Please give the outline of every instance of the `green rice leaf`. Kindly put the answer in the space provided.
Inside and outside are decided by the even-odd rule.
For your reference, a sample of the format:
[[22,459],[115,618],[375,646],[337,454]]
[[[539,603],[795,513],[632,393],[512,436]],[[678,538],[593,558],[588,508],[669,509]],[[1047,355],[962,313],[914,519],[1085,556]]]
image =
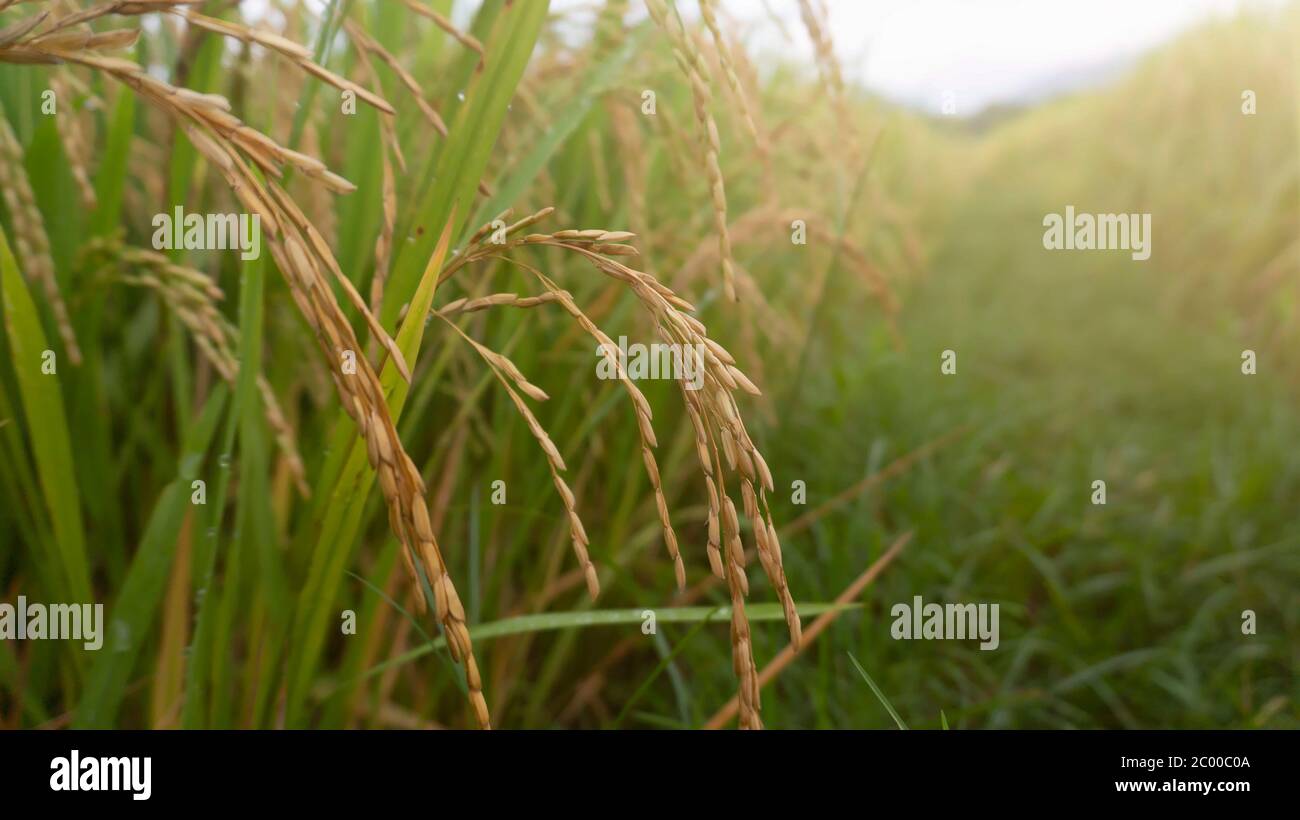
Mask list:
[[14,373],[26,418],[29,440],[58,549],[64,587],[60,592],[68,602],[92,603],[92,595],[80,501],[59,376],[42,372],[43,355],[49,348],[35,305],[21,275],[4,231],[0,229],[0,291],[3,295],[5,325]]
[[114,726],[132,669],[146,641],[161,601],[174,555],[180,528],[191,497],[191,487],[220,418],[227,392],[223,385],[211,394],[183,449],[180,475],[165,487],[153,509],[139,547],[117,597],[105,619],[103,645],[97,653],[88,678],[87,688],[74,720],[74,728],[109,728]]
[[870,676],[854,656],[848,652],[850,660],[894,721],[899,729],[906,730],[909,728],[903,721],[892,705]]
[[[417,226],[442,226],[451,223],[451,236],[459,236],[462,227],[472,212],[475,193],[486,168],[506,114],[548,11],[549,0],[508,3],[497,16],[490,38],[485,42],[484,70],[475,74],[466,93],[466,98],[449,127],[450,135],[438,158],[431,186],[417,208]],[[398,313],[417,286],[421,267],[428,258],[435,239],[432,231],[416,232],[415,241],[402,246],[386,290],[380,321],[387,327],[394,327]]]

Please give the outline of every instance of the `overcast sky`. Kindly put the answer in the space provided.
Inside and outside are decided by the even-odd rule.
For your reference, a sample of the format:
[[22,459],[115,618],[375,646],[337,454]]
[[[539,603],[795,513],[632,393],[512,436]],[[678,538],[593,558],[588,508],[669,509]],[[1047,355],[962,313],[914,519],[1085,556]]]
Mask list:
[[[833,38],[848,76],[891,99],[926,110],[940,110],[946,92],[951,92],[959,114],[971,114],[991,103],[1019,103],[1102,82],[1146,51],[1213,17],[1229,17],[1250,6],[1279,6],[1282,0],[827,0]],[[768,6],[788,21],[804,57],[812,56],[798,20],[798,0],[768,0]],[[724,7],[760,22],[767,17],[761,0],[724,0]],[[755,27],[753,44],[788,49],[775,25]]]
[[[939,110],[944,93],[951,90],[961,114],[969,114],[990,103],[1033,100],[1053,91],[1086,86],[1105,79],[1141,53],[1214,16],[1234,16],[1239,8],[1261,4],[1244,0],[827,0],[837,50],[851,75],[887,97],[930,110]],[[796,0],[769,0],[769,6],[797,19]],[[761,0],[732,0],[727,6],[762,14]],[[1278,6],[1273,0],[1264,0],[1263,5]]]
[[[971,115],[990,103],[1033,101],[1061,91],[1086,87],[1105,81],[1144,52],[1209,19],[1252,6],[1277,7],[1285,0],[823,0],[829,9],[832,35],[849,79],[901,103],[938,113],[948,92],[960,115]],[[800,22],[798,0],[766,0],[766,4],[794,36],[793,48],[764,9],[764,0],[717,0],[726,14],[751,26],[750,44],[787,58],[811,59],[812,52]],[[551,0],[552,10],[585,10],[576,17],[590,21],[590,10],[600,5],[593,0]],[[458,22],[468,21],[479,4],[474,0],[456,0],[454,16]],[[675,0],[687,18],[697,17],[695,0]],[[263,0],[244,0],[245,8],[257,8]],[[323,6],[321,0],[307,0],[315,9]]]
[[[900,103],[936,112],[941,110],[945,92],[950,92],[959,115],[971,115],[990,103],[1032,101],[1062,91],[1085,87],[1107,80],[1146,51],[1215,16],[1230,16],[1249,6],[1279,7],[1284,0],[824,0],[829,10],[832,37],[848,78]],[[752,26],[749,41],[753,47],[786,57],[811,59],[812,51],[800,21],[798,0],[766,0],[767,12],[763,0],[718,0],[725,13]],[[598,5],[590,0],[552,0],[552,9],[590,9]],[[697,16],[695,0],[675,0],[687,18]],[[793,49],[770,16],[779,17],[794,39]],[[462,2],[462,14],[475,4]]]

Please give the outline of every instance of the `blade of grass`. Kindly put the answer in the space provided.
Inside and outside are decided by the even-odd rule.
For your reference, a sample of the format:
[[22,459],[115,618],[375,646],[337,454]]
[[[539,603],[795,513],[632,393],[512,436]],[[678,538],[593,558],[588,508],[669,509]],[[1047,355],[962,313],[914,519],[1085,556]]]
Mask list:
[[556,152],[581,125],[593,105],[607,89],[613,86],[634,52],[640,45],[646,29],[642,27],[633,32],[622,46],[588,71],[574,86],[579,91],[566,99],[573,100],[564,106],[562,115],[555,121],[535,140],[532,148],[516,165],[492,197],[478,209],[473,220],[467,222],[461,237],[463,243],[479,225],[517,202],[546,166]]
[[[501,637],[520,634],[585,628],[597,626],[641,625],[645,608],[627,609],[548,613],[518,616],[471,626],[470,635],[475,643]],[[730,617],[730,607],[678,607],[655,609],[658,623],[710,623],[727,621]],[[445,639],[441,637],[374,666],[358,678],[340,685],[344,687],[354,685],[391,667],[403,665],[428,654],[445,648]],[[760,603],[746,606],[746,612],[752,622],[785,620],[780,603]],[[796,605],[801,617],[859,608],[860,604],[805,603]]]
[[42,356],[48,345],[35,305],[21,276],[4,231],[0,228],[0,289],[4,303],[4,320],[15,379],[18,385],[37,471],[58,548],[67,602],[92,603],[89,565],[86,553],[85,537],[64,404],[57,375],[42,373]]
[[120,93],[114,108],[104,151],[100,156],[100,164],[95,186],[97,203],[92,218],[91,234],[100,237],[112,235],[119,224],[127,173],[131,141],[134,137],[135,119],[135,95],[131,93]]
[[609,728],[616,729],[621,727],[623,721],[631,709],[649,688],[659,675],[669,668],[674,658],[678,655],[691,639],[709,623],[712,617],[701,620],[687,632],[671,651],[665,655],[657,666],[627,700]]
[[74,728],[110,728],[114,726],[130,674],[144,644],[160,603],[170,570],[180,528],[190,496],[191,483],[198,475],[225,403],[225,388],[220,388],[210,396],[183,449],[178,477],[165,487],[154,507],[140,545],[105,624],[104,642],[90,670],[85,694],[78,708],[73,724]]
[[[239,436],[240,474],[236,527],[245,542],[252,546],[258,572],[258,595],[267,606],[273,656],[278,657],[281,641],[274,637],[285,634],[290,616],[291,604],[280,552],[275,541],[275,529],[268,478],[271,471],[268,456],[270,448],[261,396],[257,386],[263,354],[264,294],[265,259],[246,263],[241,285],[239,371],[237,390],[240,396],[240,431]],[[260,677],[258,712],[264,707],[274,676],[267,674]]]
[[216,480],[212,483],[205,529],[194,542],[195,560],[194,586],[196,621],[185,672],[185,693],[181,716],[182,728],[199,728],[206,725],[208,710],[208,679],[214,647],[214,634],[218,603],[214,594],[209,601],[208,591],[213,585],[224,510],[230,475],[229,461],[235,442],[239,419],[238,406],[239,398],[236,394],[226,420],[219,452]]
[[899,729],[907,730],[908,728],[892,705],[874,681],[850,651],[848,655],[852,663],[897,725]]
[[[459,236],[462,226],[474,210],[474,198],[519,81],[530,58],[548,11],[549,0],[507,3],[495,20],[491,36],[485,43],[484,69],[474,74],[463,105],[457,110],[450,128],[450,136],[439,153],[432,184],[415,211],[414,224],[418,226],[450,226],[451,236]],[[387,328],[395,327],[398,313],[417,286],[422,263],[429,257],[434,238],[431,231],[416,231],[414,241],[403,245],[388,283],[379,320]]]

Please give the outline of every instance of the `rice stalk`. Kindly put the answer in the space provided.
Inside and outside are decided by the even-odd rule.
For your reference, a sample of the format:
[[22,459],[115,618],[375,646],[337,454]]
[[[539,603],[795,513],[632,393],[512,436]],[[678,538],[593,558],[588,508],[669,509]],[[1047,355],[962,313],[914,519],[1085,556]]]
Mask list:
[[611,360],[636,409],[643,459],[654,493],[668,552],[673,561],[679,587],[684,587],[685,573],[652,449],[657,445],[649,404],[628,377],[612,341],[546,274],[510,256],[510,251],[531,246],[552,247],[580,256],[600,272],[628,287],[654,321],[658,336],[685,351],[704,351],[697,365],[703,372],[701,390],[690,389],[683,372],[677,380],[696,435],[696,449],[709,493],[709,538],[707,549],[711,571],[727,580],[732,602],[733,667],[739,681],[742,723],[745,728],[761,728],[756,668],[752,656],[752,641],[743,602],[749,591],[739,515],[727,491],[726,474],[732,472],[739,487],[746,517],[750,520],[761,565],[781,601],[793,646],[800,645],[800,620],[785,578],[779,543],[768,506],[767,494],[775,488],[769,468],[747,433],[733,394],[738,391],[758,396],[759,390],[739,368],[729,351],[707,336],[706,328],[688,312],[695,308],[651,275],[628,267],[614,257],[628,255],[625,242],[634,237],[628,233],[595,229],[558,231],[548,234],[523,232],[552,212],[550,208],[515,222],[486,244],[491,225],[478,229],[465,251],[443,271],[446,279],[473,262],[491,258],[505,259],[534,275],[588,334],[599,342],[601,353]]
[[677,64],[690,85],[703,162],[709,184],[722,271],[725,296],[732,301],[737,301],[731,244],[727,222],[727,202],[724,181],[719,162],[721,152],[720,141],[716,124],[709,109],[712,97],[706,77],[707,71],[701,55],[683,26],[673,0],[646,0],[647,9],[655,22],[668,38],[672,46]]
[[43,219],[24,167],[24,153],[22,147],[0,108],[0,193],[13,222],[15,251],[28,277],[42,286],[69,359],[75,365],[81,365],[82,356],[64,301],[59,289],[51,250]]
[[[377,373],[365,356],[324,275],[327,270],[371,328],[404,380],[411,378],[401,352],[380,325],[337,264],[329,248],[289,195],[275,181],[288,165],[337,192],[350,192],[354,187],[315,159],[280,145],[229,113],[229,102],[216,95],[196,93],[155,78],[134,62],[59,48],[21,38],[0,50],[0,62],[25,53],[90,68],[122,83],[178,121],[196,149],[220,172],[245,207],[262,218],[267,244],[301,312],[316,336],[345,410],[356,423],[388,506],[390,525],[405,550],[422,562],[453,659],[464,664],[468,694],[480,727],[490,727],[490,718],[461,603],[430,525],[423,480],[399,439]],[[300,68],[342,90],[350,90],[380,111],[393,112],[388,102],[313,63],[304,49],[278,36],[189,13],[186,19],[213,32],[266,46],[291,59]],[[111,3],[56,22],[62,28],[110,13],[133,14],[181,4],[161,1],[133,3]],[[351,351],[357,373],[341,371],[344,354]],[[268,176],[264,184],[253,171],[250,161]]]
[[351,20],[345,20],[344,26],[357,50],[368,57],[372,56],[378,59],[390,68],[416,103],[421,112],[432,127],[444,138],[448,135],[447,127],[443,119],[427,100],[423,90],[416,79],[401,64],[391,53],[375,40],[367,35],[362,28]]
[[765,154],[767,150],[755,124],[751,106],[737,74],[735,57],[721,30],[717,17],[716,0],[698,0],[702,19],[712,38],[725,81],[739,110],[747,131],[761,153]]
[[549,435],[519,394],[521,390],[535,400],[543,401],[549,398],[542,390],[531,384],[508,358],[491,350],[473,339],[448,318],[439,313],[438,315],[478,352],[503,387],[534,438],[544,452],[553,483],[565,506],[574,553],[585,578],[589,597],[594,601],[600,594],[599,578],[589,555],[589,539],[576,507],[576,497],[561,475],[567,468],[562,456]]
[[482,44],[473,36],[459,30],[451,21],[431,8],[415,0],[402,0],[408,9],[433,21],[437,27],[441,29],[462,45],[478,54],[480,61],[484,58],[484,50]]

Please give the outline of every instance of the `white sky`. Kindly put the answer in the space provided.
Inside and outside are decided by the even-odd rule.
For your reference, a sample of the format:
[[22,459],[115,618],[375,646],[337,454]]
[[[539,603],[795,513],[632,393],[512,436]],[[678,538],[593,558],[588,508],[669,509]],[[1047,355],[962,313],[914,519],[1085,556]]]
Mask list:
[[[1062,91],[1086,87],[1104,82],[1142,53],[1213,17],[1231,16],[1244,7],[1279,7],[1285,0],[822,0],[829,9],[832,36],[848,78],[902,104],[937,112],[949,92],[960,115],[971,115],[990,103],[1031,101]],[[764,0],[717,0],[726,15],[752,26],[751,44],[761,52],[811,61],[812,52],[800,20],[797,0],[765,0],[795,38],[793,49],[764,9]],[[553,11],[578,11],[576,18],[589,21],[597,0],[550,0]],[[458,22],[470,20],[477,0],[456,0],[454,16]],[[695,0],[674,0],[685,17],[697,17]],[[247,9],[265,0],[244,0]],[[322,0],[304,0],[317,9]]]
[[[932,111],[939,110],[945,92],[952,92],[960,114],[972,114],[989,103],[1032,100],[1055,91],[1084,87],[1102,81],[1143,52],[1212,17],[1233,15],[1241,8],[1262,5],[1276,7],[1274,0],[1097,0],[826,0],[838,53],[846,64],[846,73],[884,96]],[[797,21],[796,0],[768,0],[771,8]],[[745,6],[762,15],[760,0],[731,0],[738,12]]]
[[[832,38],[845,68],[846,78],[905,105],[940,112],[946,91],[951,93],[959,115],[973,114],[990,103],[1031,101],[1061,91],[1085,87],[1105,81],[1141,54],[1196,24],[1252,6],[1278,7],[1284,0],[824,0],[829,12]],[[761,52],[811,61],[812,51],[800,19],[797,0],[766,0],[766,4],[794,37],[793,49],[764,8],[764,0],[717,0],[724,13],[752,27],[749,43]],[[551,0],[552,10],[589,10],[600,4],[589,0]],[[695,0],[675,0],[686,18],[697,17]],[[463,14],[477,3],[461,0]],[[579,19],[590,20],[590,14],[578,14]]]

